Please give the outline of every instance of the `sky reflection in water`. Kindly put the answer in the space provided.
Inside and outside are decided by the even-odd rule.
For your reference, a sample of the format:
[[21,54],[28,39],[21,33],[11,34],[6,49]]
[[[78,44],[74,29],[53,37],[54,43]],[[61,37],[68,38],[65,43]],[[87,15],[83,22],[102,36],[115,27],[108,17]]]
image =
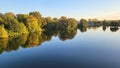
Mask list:
[[[119,39],[120,41],[120,35],[119,37],[120,30],[119,30],[116,32],[111,32],[109,28],[107,28],[105,32],[104,30],[103,32],[102,27],[94,29],[91,29],[93,28],[87,30],[87,32],[80,32],[80,30],[77,30],[77,33],[73,32],[74,35],[71,34],[70,36],[74,36],[69,38],[69,34],[64,35],[64,34],[51,36],[53,35],[51,34],[49,37],[44,35],[40,36],[35,34],[33,39],[33,37],[31,37],[25,36],[14,39],[12,39],[6,42],[6,40],[0,40],[1,47],[0,48],[2,53],[0,55],[0,67],[3,68],[34,68],[32,67],[39,68],[79,68],[119,68],[120,66],[120,44]],[[67,38],[64,37],[67,36]],[[37,45],[38,43],[39,45],[39,46]],[[39,41],[38,39],[39,36]],[[41,42],[40,40],[41,38]],[[36,36],[38,37],[35,37]],[[33,45],[30,45],[31,44]],[[37,47],[34,47],[35,46]]]

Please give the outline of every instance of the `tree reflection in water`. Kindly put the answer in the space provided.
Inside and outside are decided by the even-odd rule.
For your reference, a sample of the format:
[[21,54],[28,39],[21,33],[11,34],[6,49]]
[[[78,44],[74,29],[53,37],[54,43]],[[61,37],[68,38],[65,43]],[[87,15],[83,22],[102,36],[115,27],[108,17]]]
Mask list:
[[[28,35],[29,34],[25,34],[15,38],[12,38],[0,39],[0,53],[2,54],[4,51],[9,52],[14,51],[12,50],[17,50],[21,47],[24,48],[28,48],[32,47],[39,46],[44,42],[46,41],[50,41],[54,35],[56,37],[57,35],[60,39],[60,40],[64,41],[69,39],[73,39],[77,33],[77,29],[73,29],[75,30],[63,30],[65,31],[59,30],[52,30],[46,31],[39,33],[32,33]],[[119,27],[110,27],[111,32],[115,32],[119,30]],[[86,32],[88,28],[82,27],[78,29],[82,32]],[[103,26],[103,31],[107,31],[105,30],[109,27],[106,26]],[[100,27],[89,27],[90,30],[91,28],[95,30]]]

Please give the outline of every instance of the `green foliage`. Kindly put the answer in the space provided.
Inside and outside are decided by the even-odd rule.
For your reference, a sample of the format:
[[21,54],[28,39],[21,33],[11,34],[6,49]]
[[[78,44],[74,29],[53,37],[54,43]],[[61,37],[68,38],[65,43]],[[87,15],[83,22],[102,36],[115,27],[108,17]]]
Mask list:
[[77,29],[73,29],[75,30],[70,30],[60,31],[58,35],[59,35],[59,38],[63,41],[67,40],[68,39],[73,39],[77,33]]
[[3,38],[5,39],[0,39],[0,54],[6,49],[8,42],[8,38]]
[[29,34],[29,35],[25,44],[23,45],[22,46],[22,47],[27,48],[35,46],[38,46],[40,44],[39,39],[39,35],[40,37],[39,33],[33,33]]
[[21,28],[20,24],[13,13],[5,13],[5,17],[4,21],[6,22],[5,27],[7,30],[10,37],[14,37],[13,36],[15,37],[20,35],[21,34],[23,33],[21,32],[22,28]]
[[68,19],[64,16],[63,15],[60,19],[59,23],[58,24],[58,28],[61,30],[67,30],[76,29],[77,28],[77,24],[79,24],[76,22],[78,21],[73,18],[68,18]]
[[86,32],[87,31],[87,27],[81,27],[79,28],[81,32]]
[[20,32],[21,27],[20,26],[17,20],[15,19],[11,19],[7,26],[7,29],[12,31],[15,32]]
[[33,15],[35,17],[39,20],[42,16],[39,12],[35,11],[36,12],[30,12],[29,15]]
[[88,23],[86,19],[81,19],[79,25],[79,27],[88,27]]
[[54,23],[59,23],[59,19],[55,17],[56,18],[53,18]]
[[[6,37],[10,36],[8,37],[16,37],[22,34],[28,33],[32,34],[30,33],[38,33],[44,31],[48,32],[52,30],[56,32],[58,31],[56,30],[61,31],[69,31],[76,30],[79,26],[80,31],[83,32],[87,31],[88,26],[89,28],[94,27],[92,28],[97,29],[98,27],[103,25],[105,27],[102,29],[106,30],[106,28],[110,26],[112,31],[113,30],[115,30],[112,28],[118,28],[120,25],[120,20],[114,20],[110,21],[106,20],[102,21],[98,21],[97,19],[89,19],[89,21],[88,21],[85,19],[81,19],[79,24],[78,21],[73,18],[68,18],[64,16],[60,17],[59,19],[55,17],[56,18],[48,17],[44,18],[39,12],[35,11],[36,12],[31,12],[28,14],[18,14],[16,15],[11,12],[6,13],[4,14],[0,13],[0,19],[1,34],[2,37],[2,34],[6,32],[6,35],[9,35],[7,36]],[[52,34],[55,32],[52,32],[48,34]],[[1,26],[3,26],[5,27],[1,27]],[[49,39],[51,38],[49,37],[48,37]]]
[[68,24],[67,29],[69,30],[73,29],[77,29],[77,24],[78,26],[77,20],[76,20],[73,18],[68,18],[67,21],[67,26]]
[[104,20],[102,24],[104,26],[110,26],[111,22],[111,21]]
[[6,13],[5,12],[5,16],[6,16],[10,18],[15,18],[15,17],[14,13],[10,12]]
[[4,23],[5,22],[7,24],[8,24],[12,21],[11,20],[15,19],[15,15],[11,12],[7,13],[5,13]]
[[20,22],[26,23],[26,21],[29,15],[25,14],[17,14],[17,20]]
[[1,12],[0,15],[0,24],[4,24],[4,16]]
[[16,37],[22,34],[27,33],[28,33],[28,31],[26,27],[23,23],[19,23],[17,19],[15,18],[12,19],[11,18],[6,26],[6,30],[7,29],[10,37]]
[[23,35],[20,35],[14,38],[15,37],[10,37],[8,41],[7,48],[6,46],[5,51],[9,52],[13,50],[17,50],[21,47],[20,46],[26,43],[27,37],[29,35],[25,34],[21,34]]
[[98,20],[95,18],[91,20],[91,22],[96,23],[98,23]]
[[36,12],[30,12],[29,15],[31,15],[35,17],[38,21],[39,26],[43,28],[47,23],[46,21],[39,12],[35,11]]
[[48,18],[45,18],[47,23],[44,27],[44,29],[48,31],[49,30],[57,30],[57,22],[54,21],[56,20],[54,20],[50,17],[46,17]]
[[54,21],[51,17],[47,17],[46,20],[47,23],[53,23]]
[[103,27],[103,31],[106,31],[106,28],[108,27],[104,26]]
[[117,20],[113,21],[112,21],[110,26],[112,26],[115,27],[113,26],[118,27],[119,25],[119,21]]
[[113,32],[115,32],[119,30],[119,28],[117,27],[110,27],[110,30]]
[[4,21],[0,16],[0,23],[1,25]]
[[26,27],[23,23],[20,23],[21,30],[20,28],[21,31],[19,31],[23,34],[29,33],[27,28]]
[[31,16],[29,16],[26,23],[25,24],[28,29],[28,30],[31,34],[33,32],[37,32],[41,31],[41,29],[39,25],[38,26],[38,21],[35,17]]

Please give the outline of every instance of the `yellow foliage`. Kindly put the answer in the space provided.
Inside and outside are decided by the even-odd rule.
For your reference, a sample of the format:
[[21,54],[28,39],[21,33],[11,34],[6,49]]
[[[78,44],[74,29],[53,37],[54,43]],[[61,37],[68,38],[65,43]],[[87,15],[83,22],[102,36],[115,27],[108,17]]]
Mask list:
[[4,28],[4,26],[0,26],[0,38],[7,38],[8,37],[8,33],[7,32]]
[[26,23],[26,27],[27,27],[29,32],[39,32],[40,28],[39,23],[38,25],[38,20],[34,17],[33,16],[29,16]]

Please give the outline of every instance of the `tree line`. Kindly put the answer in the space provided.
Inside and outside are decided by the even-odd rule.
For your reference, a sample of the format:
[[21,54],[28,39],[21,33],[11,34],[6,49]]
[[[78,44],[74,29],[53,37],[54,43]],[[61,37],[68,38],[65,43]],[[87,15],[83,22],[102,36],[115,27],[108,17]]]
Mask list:
[[18,36],[22,34],[24,34],[29,33],[27,34],[34,33],[38,33],[42,31],[51,30],[55,29],[56,30],[65,30],[76,29],[77,27],[77,20],[76,20],[73,18],[67,18],[64,16],[63,15],[60,19],[56,18],[46,17],[47,18],[43,17],[42,16],[39,12],[31,12],[28,14],[19,14],[15,15],[14,13],[9,12],[4,14],[0,13],[0,38],[4,38]]
[[3,14],[4,13],[0,13],[0,38],[16,37],[23,34],[39,33],[43,32],[41,31],[45,31],[47,32],[51,30],[67,31],[77,30],[76,29],[78,28],[82,30],[84,30],[89,27],[100,26],[115,28],[118,28],[120,26],[120,22],[119,20],[109,21],[106,20],[102,21],[98,21],[97,19],[93,19],[85,20],[87,19],[82,19],[79,21],[75,20],[77,19],[72,18],[68,18],[64,16],[59,17],[61,18],[54,17],[56,18],[48,17],[43,17],[39,12],[35,11],[36,12],[31,12],[28,14],[17,14],[15,15],[14,13],[10,12]]
[[106,20],[100,21],[97,19],[91,19],[87,20],[85,19],[81,19],[78,24],[78,28],[79,28],[81,32],[86,32],[88,30],[86,29],[94,28],[92,29],[97,29],[99,27],[103,27],[103,31],[104,31],[109,27],[111,28],[109,29],[113,32],[117,32],[115,31],[119,30],[120,24],[120,20]]

